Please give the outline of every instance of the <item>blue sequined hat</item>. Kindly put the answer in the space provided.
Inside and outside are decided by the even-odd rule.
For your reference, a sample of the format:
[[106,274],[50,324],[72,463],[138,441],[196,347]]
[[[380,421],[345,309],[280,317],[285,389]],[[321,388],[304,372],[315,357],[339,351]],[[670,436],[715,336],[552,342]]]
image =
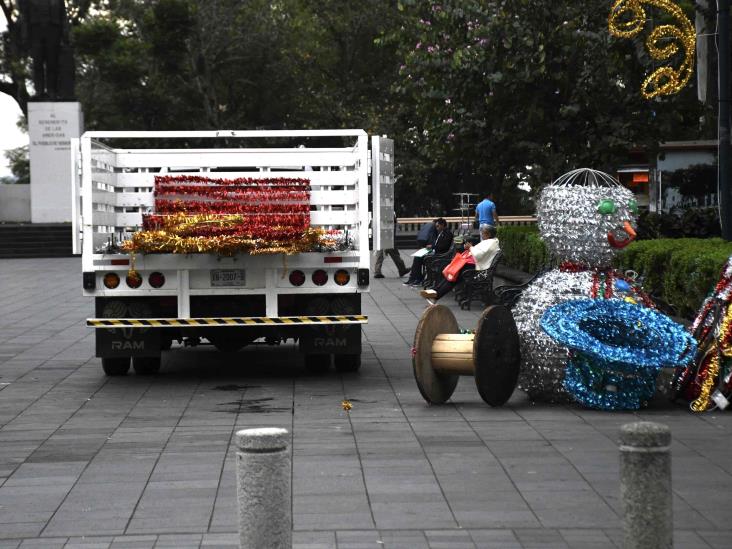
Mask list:
[[692,358],[696,351],[696,343],[689,333],[669,318],[653,310],[616,299],[604,300],[581,299],[566,302],[547,309],[541,320],[541,326],[548,335],[571,350],[564,374],[563,387],[575,400],[586,407],[604,410],[624,410],[639,409],[654,395],[657,372],[662,366],[682,364]]
[[655,369],[682,363],[696,352],[696,342],[684,328],[666,316],[654,310],[619,300],[604,300],[582,299],[570,301],[548,308],[541,320],[541,327],[549,336],[572,350],[587,355],[597,361],[622,364],[641,369]]

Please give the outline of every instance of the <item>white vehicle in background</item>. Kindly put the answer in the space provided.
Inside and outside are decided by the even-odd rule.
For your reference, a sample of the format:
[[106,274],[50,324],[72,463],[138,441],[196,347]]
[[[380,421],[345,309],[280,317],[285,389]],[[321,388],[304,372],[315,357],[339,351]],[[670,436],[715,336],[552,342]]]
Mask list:
[[[362,130],[320,130],[310,131],[87,132],[72,142],[75,253],[82,252],[83,294],[94,298],[94,314],[86,323],[96,329],[96,351],[107,375],[125,375],[131,364],[138,374],[152,374],[160,368],[161,352],[170,348],[173,341],[194,345],[207,340],[222,351],[234,351],[259,339],[275,344],[290,338],[297,340],[308,369],[325,370],[332,362],[339,371],[354,371],[360,367],[361,324],[368,322],[361,309],[361,294],[370,290],[370,232],[375,250],[393,247],[393,142],[383,137],[370,137]],[[143,214],[153,212],[155,176],[183,174],[225,179],[246,178],[305,178],[310,180],[310,225],[347,234],[351,245],[342,251],[312,252],[289,255],[237,255],[228,257],[207,253],[152,253],[132,255],[120,252],[117,246],[142,228]],[[131,268],[141,276],[128,277]]]

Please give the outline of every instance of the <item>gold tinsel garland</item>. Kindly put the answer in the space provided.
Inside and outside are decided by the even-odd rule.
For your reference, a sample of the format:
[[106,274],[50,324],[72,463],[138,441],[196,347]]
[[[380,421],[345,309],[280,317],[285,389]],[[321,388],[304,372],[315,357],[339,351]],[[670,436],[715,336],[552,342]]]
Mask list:
[[243,215],[233,214],[218,215],[210,214],[191,215],[175,214],[168,217],[160,229],[141,231],[133,234],[131,239],[120,244],[123,250],[130,253],[177,253],[181,254],[200,253],[215,253],[226,256],[231,256],[242,252],[250,255],[281,254],[291,255],[335,246],[334,236],[319,228],[308,227],[296,238],[276,238],[277,233],[281,229],[276,226],[270,227],[273,238],[255,238],[246,234],[199,234],[203,230],[234,230],[244,219]]
[[[677,21],[677,25],[664,24],[657,27],[650,33],[646,41],[646,46],[651,57],[658,61],[666,61],[679,51],[679,42],[684,48],[684,60],[678,68],[667,66],[658,68],[645,78],[641,87],[641,93],[645,99],[649,99],[662,95],[669,95],[677,93],[687,84],[693,72],[696,41],[695,27],[677,4],[669,0],[616,0],[612,6],[608,21],[609,30],[612,35],[622,38],[632,38],[641,33],[647,19],[643,4],[647,4],[665,10]],[[672,39],[663,45],[661,41]]]
[[695,412],[702,412],[707,410],[711,404],[711,396],[719,375],[722,357],[728,358],[732,357],[732,306],[728,306],[723,319],[708,352],[711,354],[707,368],[706,375],[702,384],[698,398],[693,401],[690,405],[690,409]]

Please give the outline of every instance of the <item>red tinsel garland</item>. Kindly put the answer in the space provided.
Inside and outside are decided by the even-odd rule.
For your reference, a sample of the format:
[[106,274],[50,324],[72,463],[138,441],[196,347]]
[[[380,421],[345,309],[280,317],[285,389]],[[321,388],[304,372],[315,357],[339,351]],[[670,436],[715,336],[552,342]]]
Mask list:
[[235,253],[239,246],[241,251],[269,250],[273,253],[293,253],[317,242],[316,233],[310,232],[310,181],[303,178],[252,178],[218,179],[203,176],[183,175],[155,176],[154,213],[143,215],[143,233],[138,233],[129,246],[133,251],[171,251],[189,254],[191,250],[203,252]]
[[224,214],[263,214],[268,213],[289,215],[310,216],[310,204],[286,204],[256,203],[250,204],[233,201],[225,201],[217,200],[193,202],[186,202],[179,200],[155,200],[155,210],[158,214],[177,213],[209,213],[213,212]]
[[156,189],[155,194],[156,198],[167,196],[181,196],[186,197],[191,196],[201,198],[208,198],[235,199],[249,201],[267,200],[272,201],[284,200],[298,202],[308,199],[310,193],[299,188],[288,189],[284,188],[254,190],[250,187],[227,187],[219,186],[215,187],[195,186],[189,186],[177,186],[164,189]]
[[258,188],[282,186],[297,186],[310,190],[310,183],[309,179],[303,178],[247,178],[221,179],[202,176],[186,175],[176,175],[172,176],[155,176],[155,188],[163,188],[167,185],[179,185],[185,183],[204,183],[210,185],[248,185]]

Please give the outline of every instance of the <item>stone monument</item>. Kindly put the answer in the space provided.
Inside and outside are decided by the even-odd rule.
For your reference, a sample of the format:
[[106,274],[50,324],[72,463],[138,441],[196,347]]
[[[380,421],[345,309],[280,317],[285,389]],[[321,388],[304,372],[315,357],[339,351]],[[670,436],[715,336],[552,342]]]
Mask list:
[[30,139],[29,150],[31,177],[31,219],[32,223],[71,222],[72,178],[70,156],[70,138],[79,136],[83,130],[83,121],[80,104],[74,101],[74,61],[69,39],[69,26],[64,0],[20,0],[19,7],[23,40],[32,59],[35,95],[28,103],[28,130]]

